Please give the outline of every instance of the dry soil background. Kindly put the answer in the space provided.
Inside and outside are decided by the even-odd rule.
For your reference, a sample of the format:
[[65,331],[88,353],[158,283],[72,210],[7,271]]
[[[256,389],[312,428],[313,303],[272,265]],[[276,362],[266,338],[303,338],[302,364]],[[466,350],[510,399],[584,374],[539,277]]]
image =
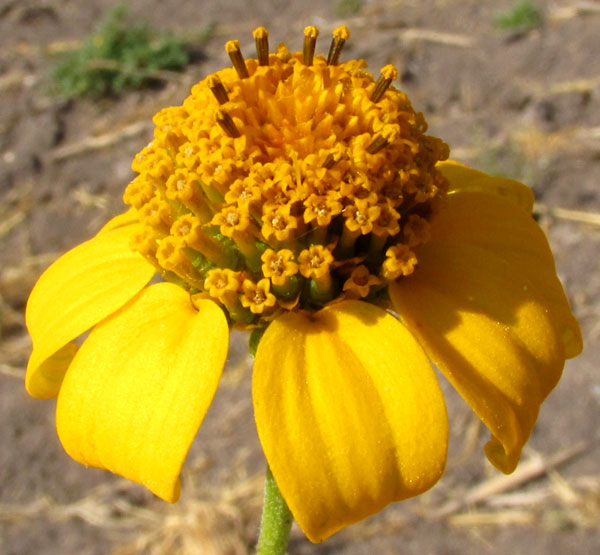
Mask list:
[[600,295],[600,2],[537,2],[545,17],[543,25],[531,31],[498,31],[492,24],[496,12],[512,5],[508,0],[363,0],[358,14],[342,19],[338,2],[141,0],[129,3],[132,13],[162,27],[192,35],[212,24],[212,35],[183,75],[166,81],[162,87],[103,100],[62,101],[48,94],[46,75],[52,53],[76,45],[115,2],[108,0],[85,2],[47,0],[0,2],[0,497],[0,554],[248,553],[253,548],[259,516],[264,463],[254,428],[250,395],[250,369],[242,336],[233,343],[230,365],[185,467],[182,501],[173,507],[160,502],[144,489],[101,471],[82,468],[64,454],[54,431],[54,402],[33,400],[25,394],[22,377],[30,346],[22,315],[27,295],[40,273],[57,255],[92,235],[111,216],[122,210],[120,194],[132,175],[129,161],[151,138],[150,116],[163,106],[181,103],[193,82],[229,63],[223,48],[224,41],[237,37],[249,53],[253,51],[251,31],[261,23],[270,29],[272,44],[285,40],[292,49],[300,49],[304,25],[315,24],[321,28],[320,52],[328,48],[326,35],[343,21],[353,32],[343,56],[365,58],[373,72],[389,62],[402,69],[400,85],[429,120],[431,133],[445,138],[457,160],[525,180],[537,192],[537,214],[553,245],[559,273],[584,331],[584,355],[568,363],[563,379],[546,403],[520,466],[513,476],[501,477],[483,458],[486,431],[447,386],[452,442],[447,474],[433,490],[420,498],[391,506],[378,515],[345,530],[323,544],[313,545],[294,527],[289,553],[524,554],[600,553],[600,466],[598,462]]

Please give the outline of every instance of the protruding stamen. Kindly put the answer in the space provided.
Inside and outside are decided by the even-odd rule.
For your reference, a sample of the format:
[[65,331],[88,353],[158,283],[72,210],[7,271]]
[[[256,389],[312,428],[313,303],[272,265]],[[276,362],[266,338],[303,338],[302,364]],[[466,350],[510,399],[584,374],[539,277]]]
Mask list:
[[225,45],[225,50],[229,55],[233,65],[241,79],[248,78],[249,76],[243,55],[242,55],[240,46],[239,41],[235,40],[230,40]]
[[216,75],[210,75],[207,80],[207,84],[211,91],[215,97],[219,104],[224,104],[229,100],[227,92],[223,85],[221,79]]
[[394,80],[398,78],[398,72],[396,68],[392,65],[388,64],[381,70],[381,74],[372,93],[371,99],[374,103],[378,102]]
[[397,126],[391,124],[384,126],[384,127],[380,135],[375,138],[367,148],[366,151],[371,154],[375,154],[388,145],[396,139],[398,135],[398,131]]
[[223,130],[229,137],[233,138],[237,138],[241,136],[239,131],[230,115],[223,109],[219,109],[216,114],[216,120]]
[[346,26],[340,26],[333,31],[333,38],[328,55],[327,61],[327,65],[338,65],[340,55],[346,41],[350,36],[350,32]]
[[304,36],[305,34],[303,49],[303,63],[308,66],[312,65],[315,51],[316,40],[319,34],[319,29],[315,26],[307,26],[304,30]]
[[254,30],[253,34],[256,44],[257,57],[259,62],[260,66],[269,66],[269,49],[268,38],[269,34],[267,29],[261,26]]
[[323,168],[330,169],[339,161],[340,157],[340,156],[333,153],[329,153],[322,165]]
[[380,135],[375,138],[367,148],[367,152],[371,154],[375,154],[385,147],[389,144],[388,140],[381,135]]
[[332,149],[325,159],[321,168],[330,169],[334,166],[341,160],[346,157],[346,147],[339,143],[332,148]]

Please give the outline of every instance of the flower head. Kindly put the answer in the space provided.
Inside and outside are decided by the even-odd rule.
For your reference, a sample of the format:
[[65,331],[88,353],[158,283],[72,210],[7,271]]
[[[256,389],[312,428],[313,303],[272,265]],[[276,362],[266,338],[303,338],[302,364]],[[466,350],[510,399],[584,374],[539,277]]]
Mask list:
[[[344,285],[348,275],[362,264],[375,278],[392,279],[412,273],[418,256],[407,248],[425,240],[427,223],[449,186],[436,164],[448,156],[448,147],[439,139],[425,135],[426,124],[403,93],[389,86],[398,73],[392,66],[386,66],[377,82],[364,69],[364,61],[339,62],[341,47],[350,34],[344,27],[336,30],[330,57],[314,56],[315,28],[306,29],[308,44],[302,53],[268,53],[268,34],[263,27],[256,31],[258,59],[244,60],[237,40],[226,43],[234,67],[213,74],[194,87],[182,107],[167,108],[157,115],[154,141],[136,159],[135,168],[141,173],[126,190],[124,200],[137,209],[159,239],[156,257],[149,254],[143,244],[140,250],[154,264],[179,276],[194,289],[206,279],[211,265],[193,264],[195,255],[222,267],[214,248],[229,253],[232,270],[244,272],[255,289],[265,279],[280,287],[282,278],[260,259],[264,252],[286,251],[286,262],[300,267],[295,284],[299,300],[291,307],[286,289],[273,289],[274,310],[314,310],[348,297]],[[179,242],[169,238],[190,215],[198,222],[199,233],[213,238],[212,244],[198,243],[192,254]],[[272,311],[253,309],[254,318],[236,309],[233,315],[223,303],[228,317],[242,327],[264,325]],[[139,183],[149,183],[163,159],[174,161],[154,187],[141,198]],[[249,303],[248,295],[240,291],[241,303]],[[377,288],[372,294],[386,295],[386,288]],[[411,253],[390,258],[390,253]]]
[[[531,216],[533,193],[519,182],[492,177],[447,160],[449,149],[442,140],[426,135],[427,124],[402,92],[391,86],[398,72],[388,65],[375,80],[361,61],[340,61],[349,34],[345,27],[336,28],[328,56],[314,55],[318,29],[307,27],[302,52],[290,53],[285,44],[270,54],[266,29],[256,29],[257,58],[245,60],[237,40],[225,45],[233,64],[196,84],[182,106],[168,108],[156,114],[154,140],[135,157],[132,167],[138,173],[123,196],[131,210],[108,223],[97,236],[64,255],[43,274],[30,296],[26,316],[34,347],[28,366],[26,389],[37,398],[58,396],[57,429],[67,453],[84,464],[108,469],[141,483],[168,502],[178,500],[179,471],[214,394],[226,359],[229,327],[265,330],[255,355],[253,398],[258,434],[273,475],[296,520],[311,540],[319,541],[390,503],[424,492],[440,478],[445,465],[448,430],[445,405],[429,360],[439,368],[490,429],[487,458],[504,472],[512,472],[535,423],[540,405],[559,379],[565,360],[581,351],[581,335],[556,274],[546,238]],[[80,349],[73,340],[93,327]],[[165,281],[148,285],[157,272]]]

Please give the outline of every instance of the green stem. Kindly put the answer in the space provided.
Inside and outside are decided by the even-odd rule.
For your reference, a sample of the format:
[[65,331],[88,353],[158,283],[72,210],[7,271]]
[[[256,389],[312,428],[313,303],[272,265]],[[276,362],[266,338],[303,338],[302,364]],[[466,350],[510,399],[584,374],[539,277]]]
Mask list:
[[293,518],[280,492],[269,467],[267,465],[266,479],[265,483],[263,512],[259,537],[257,548],[257,555],[285,555]]

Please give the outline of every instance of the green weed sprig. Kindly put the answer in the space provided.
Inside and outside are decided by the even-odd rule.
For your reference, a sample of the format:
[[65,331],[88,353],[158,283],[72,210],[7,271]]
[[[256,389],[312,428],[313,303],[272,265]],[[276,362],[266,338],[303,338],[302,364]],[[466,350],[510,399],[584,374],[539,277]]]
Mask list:
[[57,93],[69,99],[85,95],[101,96],[119,93],[126,88],[142,88],[157,80],[160,72],[166,70],[177,71],[182,69],[187,65],[189,58],[184,40],[175,34],[154,29],[144,22],[132,22],[125,6],[118,6],[110,12],[99,25],[97,31],[86,38],[81,48],[67,54],[56,64],[51,73],[52,80]]

